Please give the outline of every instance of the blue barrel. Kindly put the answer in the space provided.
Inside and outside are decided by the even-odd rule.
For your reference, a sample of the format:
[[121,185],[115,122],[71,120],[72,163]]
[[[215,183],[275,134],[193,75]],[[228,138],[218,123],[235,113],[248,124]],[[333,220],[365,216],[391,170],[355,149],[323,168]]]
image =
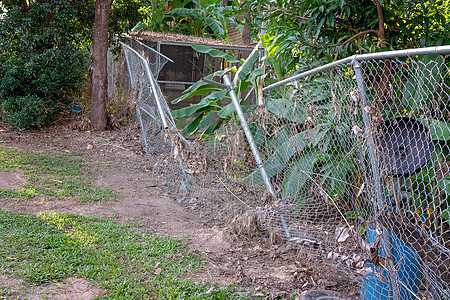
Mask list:
[[[419,272],[420,257],[415,250],[408,246],[394,234],[392,234],[392,239],[395,262],[395,267],[397,271],[399,280],[400,299],[405,300],[416,300],[415,296],[418,292]],[[392,292],[392,287],[389,281],[388,273],[383,267],[375,267],[371,262],[366,262],[365,266],[370,268],[375,272],[364,276],[361,285],[361,298],[367,300],[384,300],[393,299]],[[376,231],[368,227],[367,230],[367,240],[369,243],[374,241],[376,236]],[[384,257],[384,253],[380,246],[379,253],[380,257]],[[387,266],[383,258],[383,264]]]

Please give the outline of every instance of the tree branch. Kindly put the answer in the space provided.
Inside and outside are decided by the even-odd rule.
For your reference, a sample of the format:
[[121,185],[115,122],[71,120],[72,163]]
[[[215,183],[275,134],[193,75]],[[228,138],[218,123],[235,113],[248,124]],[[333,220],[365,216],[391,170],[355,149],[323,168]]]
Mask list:
[[21,0],[20,3],[20,7],[21,7],[20,11],[23,12],[28,12],[29,10],[29,6],[27,0]]
[[324,45],[321,47],[328,47],[326,48],[332,47],[343,46],[347,44],[361,36],[364,35],[371,33],[375,33],[378,37],[378,31],[376,30],[370,29],[372,30],[368,30],[361,32],[360,32],[351,37],[343,42],[335,44],[329,45]]
[[382,6],[379,0],[373,0],[375,3],[377,7],[377,11],[379,22],[378,37],[380,40],[380,46],[384,48],[384,47],[388,46],[386,45],[385,34],[385,30],[384,26],[385,24],[385,20]]

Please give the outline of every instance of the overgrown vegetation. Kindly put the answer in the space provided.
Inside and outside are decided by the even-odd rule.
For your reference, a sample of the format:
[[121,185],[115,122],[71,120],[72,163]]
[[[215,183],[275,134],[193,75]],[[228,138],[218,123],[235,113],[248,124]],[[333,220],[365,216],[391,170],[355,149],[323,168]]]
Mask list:
[[278,79],[287,74],[298,72],[342,58],[355,54],[380,51],[442,45],[449,44],[450,18],[450,2],[446,0],[433,1],[397,0],[342,0],[338,1],[324,0],[291,1],[247,0],[235,8],[250,17],[245,20],[251,26],[253,36],[257,39],[262,41],[269,54],[268,61]]
[[[182,96],[172,101],[175,104],[196,95],[206,95],[199,103],[188,107],[173,111],[174,118],[194,117],[193,121],[188,124],[183,130],[183,134],[193,134],[201,131],[202,138],[207,138],[217,129],[227,124],[231,119],[235,118],[235,106],[230,101],[230,97],[227,90],[211,83],[201,80],[194,84],[185,91]],[[212,58],[220,58],[226,60],[231,66],[227,69],[218,71],[205,77],[205,79],[212,80],[216,75],[220,77],[227,73],[235,73],[233,84],[236,89],[236,93],[243,96],[241,103],[245,112],[255,108],[257,105],[246,105],[246,97],[257,94],[258,85],[264,72],[264,66],[259,66],[259,44],[257,44],[247,59],[238,59],[227,53],[202,45],[191,45],[198,52],[209,54]]]
[[[59,112],[72,110],[75,102],[74,92],[87,82],[89,67],[89,56],[94,18],[95,0],[72,1],[52,0],[43,1],[2,1],[0,25],[0,117],[11,127],[22,129],[33,128],[39,128],[50,123],[57,117]],[[139,13],[140,1],[115,1],[111,11],[111,42],[116,35],[127,31],[142,18]],[[89,111],[89,106],[83,108]]]
[[29,7],[23,8],[17,5],[9,8],[4,18],[0,20],[0,95],[1,115],[4,121],[11,126],[22,129],[40,127],[51,122],[61,108],[71,104],[70,92],[81,86],[85,77],[86,69],[87,53],[77,38],[76,29],[72,22],[76,15],[76,11],[70,2],[57,0],[31,3]]
[[[102,299],[245,299],[232,287],[222,287],[212,284],[198,284],[181,279],[187,272],[194,271],[202,266],[202,259],[179,240],[163,236],[137,232],[135,225],[117,225],[114,220],[51,212],[43,213],[36,216],[16,214],[0,209],[0,274],[24,279],[24,284],[43,284],[60,281],[72,276],[90,279],[97,286],[105,289],[105,293],[97,298]],[[15,290],[0,288],[0,297],[8,297],[15,294]]]
[[97,187],[92,184],[95,177],[95,173],[89,169],[89,164],[84,161],[81,154],[74,152],[70,154],[45,153],[41,154],[3,147],[0,147],[0,172],[19,172],[27,181],[21,189],[0,189],[0,197],[5,198],[19,200],[36,200],[69,199],[85,202],[102,202],[114,200],[119,196],[113,189]]
[[151,0],[140,10],[145,16],[144,20],[136,25],[134,30],[145,30],[182,33],[188,35],[204,37],[210,37],[224,40],[228,40],[228,25],[238,28],[243,25],[237,22],[231,6],[225,5],[221,5],[222,1],[218,0],[188,0],[182,1],[178,0],[170,1],[161,1]]

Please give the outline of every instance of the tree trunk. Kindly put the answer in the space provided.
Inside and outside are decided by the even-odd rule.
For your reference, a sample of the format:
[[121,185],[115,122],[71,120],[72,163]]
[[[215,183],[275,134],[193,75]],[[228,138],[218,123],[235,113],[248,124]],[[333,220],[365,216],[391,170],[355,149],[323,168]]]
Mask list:
[[385,21],[383,10],[383,8],[379,0],[372,0],[375,2],[377,9],[378,18],[379,22],[378,23],[379,27],[378,32],[378,37],[380,41],[380,46],[383,48],[387,46],[385,36],[385,27],[384,29]]
[[93,40],[93,45],[92,62],[93,66],[92,75],[91,115],[91,128],[99,130],[105,130],[107,126],[107,75],[107,62],[108,40],[108,31],[110,11],[113,0],[96,0]]

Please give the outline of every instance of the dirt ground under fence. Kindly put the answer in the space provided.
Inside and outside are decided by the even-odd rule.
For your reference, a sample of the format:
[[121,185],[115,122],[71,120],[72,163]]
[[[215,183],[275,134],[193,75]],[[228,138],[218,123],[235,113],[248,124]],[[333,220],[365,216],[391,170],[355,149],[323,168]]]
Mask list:
[[[202,271],[190,274],[187,279],[197,282],[210,281],[225,285],[236,284],[244,287],[251,295],[264,297],[268,299],[294,297],[305,291],[316,290],[331,290],[357,295],[358,291],[356,284],[343,273],[333,269],[329,266],[312,260],[286,244],[275,240],[266,232],[250,226],[245,230],[237,230],[229,220],[219,218],[211,211],[181,202],[168,191],[166,178],[153,171],[156,162],[155,158],[144,153],[139,138],[138,128],[134,125],[120,131],[96,132],[78,130],[69,124],[58,125],[39,131],[11,131],[5,128],[1,128],[0,139],[3,146],[32,149],[33,151],[82,152],[97,174],[96,185],[114,189],[121,195],[117,201],[91,204],[56,200],[37,203],[16,202],[0,199],[0,207],[15,212],[39,213],[45,211],[55,211],[102,217],[118,216],[119,222],[141,222],[143,230],[182,238],[186,244],[201,254],[207,262],[206,266]],[[23,296],[32,299],[37,295],[53,295],[50,299],[66,299],[68,294],[73,299],[90,299],[99,291],[89,291],[89,285],[79,278],[73,278],[57,286],[40,286],[24,292]],[[22,184],[24,179],[17,173],[0,173],[0,188],[4,185],[9,188]],[[17,286],[22,284],[18,278],[7,278],[3,276],[0,281],[3,285]],[[76,289],[76,285],[84,287]]]

